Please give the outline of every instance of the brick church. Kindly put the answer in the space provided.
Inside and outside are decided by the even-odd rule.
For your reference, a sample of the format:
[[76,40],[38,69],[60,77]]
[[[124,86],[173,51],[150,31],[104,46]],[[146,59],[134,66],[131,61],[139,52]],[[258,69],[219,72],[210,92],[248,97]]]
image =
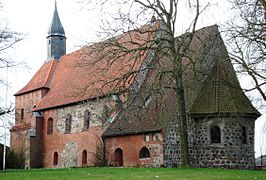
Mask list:
[[[178,131],[178,120],[176,112],[176,95],[173,89],[174,79],[166,72],[173,67],[166,54],[162,50],[164,45],[161,40],[164,35],[163,25],[159,22],[152,22],[136,30],[129,31],[112,39],[86,46],[70,54],[66,54],[66,39],[65,32],[58,15],[56,5],[47,38],[47,58],[26,86],[15,94],[16,106],[15,125],[10,129],[11,135],[11,148],[19,155],[24,157],[24,168],[56,168],[106,165],[110,166],[143,167],[171,167],[180,165],[180,143]],[[186,57],[182,58],[183,74],[183,82],[185,90],[185,104],[187,112],[187,126],[190,164],[195,167],[221,167],[251,169],[255,167],[254,148],[254,129],[255,121],[260,115],[242,91],[217,26],[213,25],[196,31],[189,46],[186,51]],[[176,38],[180,39],[186,35]]]

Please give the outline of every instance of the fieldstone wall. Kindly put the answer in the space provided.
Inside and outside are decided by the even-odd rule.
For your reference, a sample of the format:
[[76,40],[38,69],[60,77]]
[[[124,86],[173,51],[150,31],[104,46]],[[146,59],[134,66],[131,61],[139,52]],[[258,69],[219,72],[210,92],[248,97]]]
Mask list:
[[[224,167],[228,168],[249,169],[253,169],[255,165],[254,162],[254,119],[245,118],[237,117],[226,117],[220,118],[211,118],[199,119],[195,120],[195,126],[196,142],[195,147],[197,153],[193,155],[195,156],[197,161],[193,161],[193,166],[202,167]],[[221,143],[211,143],[210,127],[214,125],[219,126],[221,133]],[[247,142],[243,143],[243,137],[242,127],[246,127],[246,138]]]
[[164,166],[167,167],[172,167],[179,166],[180,164],[180,155],[179,140],[178,129],[178,125],[176,121],[177,120],[173,120],[170,124],[165,135],[165,139],[163,147],[164,162]]
[[78,155],[77,157],[78,153],[77,144],[76,142],[70,142],[66,144],[61,155],[61,158],[60,158],[63,162],[64,167],[76,167],[78,162]]
[[89,110],[90,114],[90,127],[99,126],[103,126],[104,121],[101,118],[104,108],[104,106],[107,102],[107,98],[103,99],[100,99],[96,101],[91,101],[87,102],[58,109],[57,112],[57,122],[56,126],[58,130],[58,132],[63,134],[65,133],[66,117],[69,113],[70,114],[72,118],[71,125],[71,132],[69,133],[78,133],[83,131],[84,129],[84,114],[85,110]]
[[[176,120],[173,120],[170,124],[167,130],[167,132],[165,136],[164,148],[163,152],[164,156],[164,166],[167,167],[172,167],[179,166],[180,164],[180,148],[178,130],[178,124]],[[196,161],[197,163],[197,158],[195,155],[197,154],[197,150],[195,147],[196,136],[194,132],[195,132],[195,127],[194,120],[189,118],[187,122],[188,139],[189,153],[189,160],[193,165]]]
[[161,144],[150,144],[152,145],[148,145],[148,149],[150,150],[152,156],[152,160],[149,166],[150,167],[159,167],[161,166],[163,161],[162,162],[163,157],[162,159],[163,147],[162,148]]

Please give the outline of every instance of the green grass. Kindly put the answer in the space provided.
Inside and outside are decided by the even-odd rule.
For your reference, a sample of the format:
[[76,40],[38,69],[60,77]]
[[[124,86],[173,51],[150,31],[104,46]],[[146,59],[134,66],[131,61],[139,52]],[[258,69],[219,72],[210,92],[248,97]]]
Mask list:
[[243,180],[266,180],[266,171],[250,170],[236,170],[220,169],[198,168],[71,168],[67,169],[42,169],[20,170],[9,170],[0,173],[0,179],[3,180],[15,179],[22,180],[38,180],[61,179],[72,179],[76,180],[85,179],[108,180],[163,180],[172,180],[176,179],[181,180],[238,180],[236,179]]

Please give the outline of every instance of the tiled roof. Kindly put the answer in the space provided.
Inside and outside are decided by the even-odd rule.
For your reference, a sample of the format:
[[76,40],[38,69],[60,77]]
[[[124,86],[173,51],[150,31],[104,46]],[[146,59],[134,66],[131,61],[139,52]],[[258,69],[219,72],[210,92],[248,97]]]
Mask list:
[[59,61],[54,60],[50,60],[52,61],[45,62],[42,66],[32,78],[29,82],[28,84],[15,94],[15,96],[16,96],[32,91],[43,88],[50,88],[51,80],[55,71],[56,66],[58,62]]
[[103,134],[103,137],[118,136],[122,135],[135,134],[143,133],[160,131],[164,127],[168,124],[167,123],[175,118],[174,114],[175,110],[175,105],[174,91],[171,91],[171,93],[165,93],[165,96],[162,98],[159,96],[154,95],[150,97],[151,99],[149,103],[145,107],[145,99],[143,95],[135,95],[132,101],[128,107],[121,111]]
[[[111,93],[125,90],[130,87],[130,86],[134,80],[135,76],[147,54],[148,51],[145,50],[149,44],[148,42],[153,38],[155,33],[151,31],[152,32],[142,31],[146,28],[158,28],[158,24],[153,27],[149,26],[145,26],[140,29],[140,31],[131,31],[115,38],[107,40],[103,43],[97,43],[67,55],[61,57],[59,61],[49,90],[47,94],[40,102],[34,110],[41,110],[49,108],[61,106],[99,97]],[[132,51],[128,51],[136,48],[143,49],[141,53]],[[41,72],[45,68],[41,68]]]
[[235,72],[231,72],[233,71],[232,67],[227,67],[224,63],[220,63],[215,66],[212,70],[208,77],[203,84],[203,86],[198,95],[190,111],[190,114],[195,115],[218,114],[220,115],[225,114],[240,114],[245,115],[260,116],[260,114],[253,106],[250,101],[243,92],[236,77]]
[[[186,55],[190,58],[183,58],[182,61],[184,70],[183,75],[186,105],[191,115],[201,115],[221,113],[246,113],[250,115],[257,116],[260,114],[258,112],[253,106],[240,88],[237,78],[229,59],[228,54],[219,33],[218,27],[215,24],[214,26],[206,27],[196,31],[193,37],[192,42],[189,47]],[[170,93],[170,98],[166,98],[163,105],[162,104],[158,107],[171,108],[165,111],[163,111],[168,113],[166,118],[159,118],[164,121],[158,121],[157,117],[165,113],[157,111],[152,105],[148,111],[143,108],[130,105],[120,113],[114,121],[103,134],[104,137],[116,136],[130,134],[135,134],[161,130],[167,122],[173,120],[173,116],[175,113],[175,93]],[[234,84],[234,88],[229,86],[228,82]]]

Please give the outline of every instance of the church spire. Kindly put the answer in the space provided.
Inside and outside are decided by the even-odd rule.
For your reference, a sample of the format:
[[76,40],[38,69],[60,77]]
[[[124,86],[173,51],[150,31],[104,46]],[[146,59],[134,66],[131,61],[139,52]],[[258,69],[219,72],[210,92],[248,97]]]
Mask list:
[[63,55],[66,53],[66,40],[65,33],[64,29],[62,25],[58,14],[57,5],[56,0],[55,2],[55,6],[52,20],[50,26],[48,30],[47,42],[48,52],[48,60],[54,59],[58,59]]
[[55,5],[52,21],[49,28],[48,32],[48,36],[54,35],[58,35],[65,36],[65,32],[60,20],[58,13],[57,6],[57,4],[55,0]]

